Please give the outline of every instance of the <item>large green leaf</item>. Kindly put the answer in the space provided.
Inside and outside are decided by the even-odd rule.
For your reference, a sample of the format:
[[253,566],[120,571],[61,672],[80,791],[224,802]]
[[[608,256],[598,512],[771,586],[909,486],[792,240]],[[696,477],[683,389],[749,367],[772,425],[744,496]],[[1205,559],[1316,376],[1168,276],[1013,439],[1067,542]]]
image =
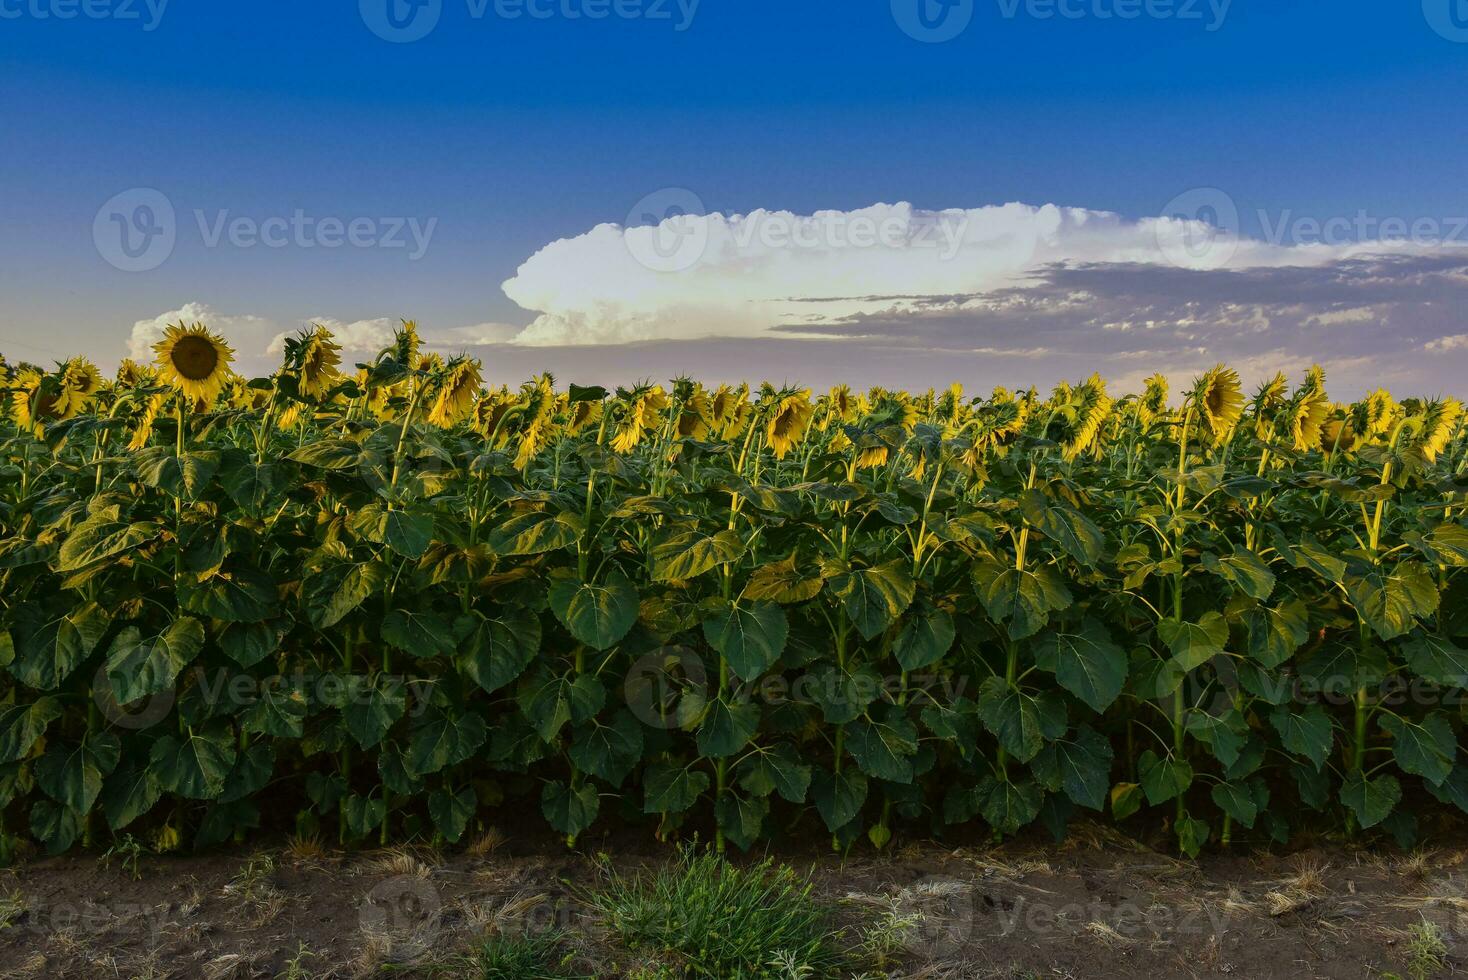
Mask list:
[[1348,575],[1344,583],[1347,594],[1363,620],[1384,640],[1391,640],[1412,630],[1420,617],[1429,616],[1437,610],[1439,603],[1438,587],[1429,570],[1417,561],[1403,561],[1392,569],[1374,568],[1362,575]]
[[36,606],[25,606],[18,615],[16,626],[12,633],[17,657],[9,668],[15,677],[28,687],[41,691],[55,691],[92,653],[106,634],[111,622],[111,616],[96,602],[86,602],[60,618],[49,618]]
[[1402,792],[1399,781],[1392,775],[1383,775],[1368,779],[1360,772],[1353,771],[1346,776],[1340,789],[1340,799],[1354,814],[1359,825],[1365,830],[1377,825],[1387,818],[1401,800]]
[[847,748],[864,772],[873,777],[896,783],[908,783],[914,778],[911,759],[918,751],[917,731],[912,722],[905,717],[901,708],[895,705],[888,705],[889,711],[875,713],[873,720],[859,719],[847,726]]
[[1449,639],[1435,634],[1419,631],[1405,641],[1403,647],[1408,665],[1412,672],[1429,681],[1446,687],[1468,689],[1468,652],[1459,647]]
[[649,552],[655,581],[689,580],[720,565],[738,559],[744,552],[743,541],[733,532],[725,529],[709,535],[694,526],[680,525],[667,530],[651,547]]
[[1220,577],[1240,592],[1260,601],[1268,599],[1275,587],[1276,578],[1261,558],[1251,551],[1240,549],[1229,555],[1221,558],[1210,552],[1202,555],[1202,565],[1209,572]]
[[1280,734],[1282,743],[1288,751],[1305,756],[1318,770],[1322,767],[1332,748],[1334,739],[1331,719],[1322,706],[1317,703],[1301,709],[1292,705],[1284,705],[1277,708],[1270,715],[1271,722]]
[[781,797],[792,803],[801,803],[805,801],[811,780],[812,767],[802,761],[795,747],[786,742],[758,749],[748,754],[739,767],[739,785],[749,792],[759,796],[766,796],[777,791]]
[[1054,673],[1060,685],[1097,711],[1103,711],[1115,701],[1124,687],[1128,670],[1127,653],[1112,640],[1106,628],[1088,616],[1076,631],[1058,628],[1050,629],[1037,639],[1035,649],[1036,664],[1042,669]]
[[639,607],[639,597],[636,589],[620,571],[614,570],[600,583],[583,582],[571,574],[556,575],[551,580],[547,596],[552,610],[556,617],[578,641],[597,650],[605,650],[616,644],[629,632],[636,621]]
[[503,606],[495,609],[493,615],[475,617],[471,630],[461,645],[457,663],[461,670],[486,692],[492,694],[519,678],[533,661],[540,650],[542,636],[540,618],[529,610],[516,606]]
[[934,607],[928,607],[910,612],[893,645],[893,655],[904,670],[909,672],[923,669],[937,663],[952,647],[956,634],[952,616],[945,610]]
[[1387,715],[1382,722],[1383,727],[1393,736],[1393,752],[1398,763],[1405,772],[1421,776],[1431,784],[1441,784],[1452,772],[1456,759],[1456,739],[1448,715],[1436,710],[1417,723],[1397,715]]
[[126,705],[148,696],[171,689],[176,678],[202,650],[205,638],[203,627],[197,619],[182,615],[157,633],[145,637],[135,626],[125,627],[113,641],[107,657],[107,676],[117,704]]
[[1046,745],[1032,762],[1032,768],[1041,783],[1052,792],[1063,791],[1074,803],[1099,811],[1103,809],[1110,784],[1110,771],[1113,759],[1113,750],[1107,740],[1090,728],[1083,726],[1071,737],[1063,737]]
[[116,767],[120,757],[120,744],[117,737],[107,732],[90,732],[80,742],[52,744],[34,766],[37,784],[55,800],[79,814],[88,813],[102,789],[104,780]]
[[1096,525],[1074,508],[1053,502],[1040,490],[1027,490],[1020,495],[1021,512],[1027,522],[1055,542],[1064,551],[1083,565],[1094,566],[1100,559],[1104,551],[1106,537]]
[[909,570],[909,563],[899,559],[881,566],[838,574],[829,580],[830,589],[841,599],[848,618],[862,636],[869,640],[881,633],[901,616],[910,604],[915,594],[915,585]]
[[520,514],[510,518],[490,533],[487,544],[492,553],[506,557],[534,555],[574,546],[583,534],[583,525],[579,517],[569,514],[550,514],[536,511]]
[[789,630],[786,614],[782,607],[772,602],[743,600],[735,602],[714,600],[710,607],[711,615],[703,621],[703,633],[709,645],[723,657],[736,675],[743,680],[754,680],[773,666],[785,648]]
[[1229,637],[1227,621],[1218,612],[1207,612],[1196,623],[1180,621],[1176,619],[1164,619],[1158,623],[1158,634],[1168,646],[1173,656],[1172,663],[1179,672],[1191,670],[1223,654]]
[[156,522],[145,521],[129,523],[119,520],[120,507],[112,506],[95,513],[76,526],[62,544],[58,554],[58,571],[74,571],[133,550],[159,534],[161,528]]
[[1054,692],[1033,693],[1008,683],[1002,677],[989,677],[981,687],[978,700],[979,716],[988,730],[997,737],[1001,746],[1018,761],[1027,762],[1038,754],[1046,741],[1059,737],[1068,728],[1065,705]]
[[487,737],[487,729],[482,717],[474,711],[431,705],[412,727],[404,761],[410,774],[422,777],[465,761],[482,747]]
[[861,770],[846,766],[838,775],[819,768],[815,769],[812,776],[811,795],[818,811],[830,831],[834,832],[852,822],[859,813],[868,795],[868,779]]
[[209,800],[221,795],[227,777],[236,760],[237,750],[233,734],[225,725],[194,730],[178,735],[165,735],[153,744],[150,756],[150,767],[164,790],[189,799]]
[[709,776],[701,770],[654,762],[645,770],[644,779],[645,798],[644,813],[681,813],[691,808],[709,788]]
[[8,763],[26,758],[52,722],[61,717],[63,713],[61,702],[57,698],[46,696],[31,702],[0,707],[0,763]]
[[644,742],[642,726],[629,710],[622,709],[613,716],[610,724],[600,724],[593,718],[589,725],[578,730],[569,751],[570,758],[579,769],[606,780],[614,785],[619,785],[642,759]]
[[980,598],[993,620],[1006,624],[1009,639],[1020,640],[1033,636],[1047,623],[1050,613],[1065,610],[1074,600],[1065,583],[1049,568],[1034,570],[1007,568],[998,569],[988,565],[978,565],[975,572]]

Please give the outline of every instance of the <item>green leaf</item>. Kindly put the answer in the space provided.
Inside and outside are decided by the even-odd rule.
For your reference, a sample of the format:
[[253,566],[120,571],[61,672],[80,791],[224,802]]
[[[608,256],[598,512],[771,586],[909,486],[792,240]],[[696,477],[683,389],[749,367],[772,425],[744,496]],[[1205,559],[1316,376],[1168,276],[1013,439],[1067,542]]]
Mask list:
[[1038,529],[1082,565],[1094,566],[1104,554],[1105,537],[1099,528],[1077,510],[1068,506],[1053,503],[1042,491],[1031,489],[1020,494],[1020,509],[1027,523]]
[[744,544],[740,537],[732,531],[725,529],[709,535],[690,525],[678,525],[667,530],[649,549],[653,581],[679,581],[692,579],[725,563],[737,560],[744,553]]
[[1192,767],[1186,761],[1168,757],[1160,757],[1149,749],[1138,758],[1138,767],[1142,788],[1149,803],[1156,805],[1172,799],[1186,792],[1193,782],[1194,774]]
[[535,555],[574,546],[581,537],[584,527],[579,517],[569,514],[550,514],[542,512],[527,512],[511,517],[488,536],[487,545],[491,553],[506,557]]
[[1385,820],[1401,800],[1402,792],[1400,784],[1394,776],[1382,775],[1368,780],[1360,771],[1353,771],[1347,774],[1340,789],[1340,800],[1353,812],[1361,829],[1370,829]]
[[41,739],[50,723],[61,717],[63,713],[61,703],[54,697],[44,696],[29,704],[19,704],[0,707],[0,763],[9,763],[28,757],[36,743]]
[[354,512],[347,523],[354,533],[373,543],[386,544],[393,552],[410,559],[418,559],[426,552],[432,542],[435,527],[432,515],[403,509],[388,509],[379,504],[371,504]]
[[978,713],[986,728],[997,737],[1002,747],[1019,762],[1027,762],[1037,755],[1047,739],[1057,738],[1066,731],[1067,721],[1063,702],[1051,691],[1035,695],[1008,684],[1002,677],[987,678],[981,687],[978,700]]
[[182,607],[190,612],[230,623],[254,623],[274,618],[279,615],[278,599],[276,583],[267,572],[249,565],[236,564],[226,570],[211,576],[196,585],[182,589]]
[[1317,770],[1323,766],[1333,746],[1333,730],[1330,717],[1320,704],[1312,704],[1302,710],[1288,704],[1276,708],[1270,715],[1271,722],[1280,733],[1283,746],[1291,752],[1308,758]]
[[456,652],[457,647],[451,626],[442,617],[431,611],[394,608],[384,617],[380,628],[382,637],[388,644],[421,660],[441,656],[450,656]]
[[173,497],[197,498],[213,479],[221,464],[221,454],[213,449],[188,452],[176,457],[167,447],[155,446],[136,451],[131,458],[140,481],[146,485],[159,489]]
[[932,665],[942,659],[953,645],[956,634],[952,616],[945,610],[930,606],[907,617],[903,627],[893,645],[893,655],[905,671],[916,671]]
[[1468,653],[1446,638],[1419,630],[1405,641],[1402,647],[1408,666],[1413,673],[1433,683],[1452,688],[1468,689]]
[[977,791],[980,813],[989,824],[1002,834],[1013,834],[1033,821],[1039,815],[1044,791],[1033,781],[1015,782],[997,779],[992,776],[986,776],[980,781]]
[[572,722],[581,723],[593,717],[603,707],[606,690],[594,676],[587,674],[577,676],[569,674],[553,675],[543,671],[524,677],[515,696],[522,712],[546,743],[553,741],[563,726]]
[[758,728],[761,714],[759,705],[746,701],[731,702],[722,698],[709,701],[707,711],[698,732],[697,743],[700,754],[706,758],[715,759],[727,758],[739,752],[753,737]]
[[552,576],[548,592],[549,604],[556,617],[578,641],[597,650],[606,650],[622,639],[636,622],[639,606],[639,597],[636,589],[619,570],[613,570],[602,584],[584,583],[568,572]]
[[256,698],[240,715],[241,729],[247,732],[256,732],[280,738],[301,739],[308,706],[304,692],[289,678],[274,678],[260,684]]
[[812,797],[818,811],[830,831],[834,832],[852,822],[860,812],[868,793],[868,779],[861,770],[847,767],[836,775],[817,767],[812,774]]
[[318,628],[327,629],[336,625],[371,596],[382,593],[387,583],[389,572],[385,563],[376,560],[354,566],[347,571],[337,587],[315,617]]
[[1217,806],[1247,828],[1252,828],[1260,811],[1250,788],[1242,784],[1231,782],[1222,782],[1214,785],[1211,791],[1211,797]]
[[1176,828],[1176,833],[1180,849],[1183,854],[1191,858],[1195,858],[1199,855],[1211,836],[1211,831],[1207,822],[1194,818],[1184,818],[1178,821]]
[[534,612],[517,606],[501,606],[492,617],[476,616],[473,629],[464,641],[458,661],[459,668],[486,692],[492,694],[519,678],[534,660],[540,650],[542,637],[540,619]]
[[1045,746],[1032,762],[1032,768],[1040,782],[1053,792],[1064,791],[1067,797],[1078,805],[1099,811],[1104,809],[1114,752],[1108,741],[1088,727],[1082,726],[1072,738],[1061,738]]
[[715,807],[716,818],[720,829],[728,839],[743,850],[748,850],[759,838],[769,811],[768,800],[760,797],[745,798],[731,791],[721,796]]
[[162,789],[157,778],[146,765],[132,765],[114,771],[105,781],[101,796],[102,805],[109,827],[115,831],[121,830],[151,810],[161,797]]
[[165,791],[190,799],[207,800],[217,798],[221,794],[227,777],[236,760],[237,751],[233,734],[227,727],[218,726],[177,735],[165,735],[153,744],[150,756],[150,766]]
[[1308,638],[1308,613],[1304,603],[1297,599],[1283,603],[1277,608],[1258,606],[1243,614],[1248,636],[1248,651],[1253,660],[1268,669],[1277,668],[1288,660]]
[[1242,593],[1260,601],[1266,600],[1274,590],[1276,578],[1262,559],[1251,551],[1241,549],[1222,559],[1210,552],[1203,554],[1201,561],[1203,567],[1209,572],[1221,578]]
[[636,718],[625,708],[614,714],[610,725],[603,725],[592,719],[589,726],[578,731],[568,752],[572,761],[579,769],[619,786],[641,760],[644,746],[643,730]]
[[475,812],[477,801],[473,789],[465,787],[454,793],[445,788],[441,788],[429,794],[428,801],[428,809],[436,829],[441,836],[450,843],[457,843],[463,836]]
[[766,796],[775,791],[787,801],[798,804],[805,802],[812,775],[811,766],[803,763],[795,747],[788,743],[780,743],[771,747],[758,749],[747,756],[739,767],[739,785],[747,791],[757,796]]
[[703,621],[703,633],[709,645],[727,661],[731,670],[742,680],[753,680],[763,674],[775,664],[786,645],[789,629],[784,609],[774,603],[762,601],[725,602],[715,599],[710,607],[712,615]]
[[40,691],[55,690],[90,656],[110,627],[110,615],[95,602],[87,602],[59,619],[49,619],[32,606],[24,607],[18,616],[13,633],[17,657],[10,668],[15,677],[28,687]]
[[1047,567],[1036,571],[1011,568],[1005,568],[995,573],[992,566],[980,565],[975,570],[980,598],[989,614],[995,621],[1007,624],[1009,639],[1018,640],[1032,636],[1046,624],[1050,613],[1060,611],[1070,606],[1074,599],[1063,581]]
[[176,678],[204,647],[204,629],[197,619],[183,616],[176,619],[159,633],[144,637],[136,627],[126,626],[113,641],[107,657],[107,676],[117,704],[126,705],[151,695],[171,689]]
[[158,535],[161,529],[155,522],[128,523],[118,520],[119,508],[114,505],[95,513],[77,525],[62,543],[58,553],[57,570],[63,572],[75,571],[135,549]]
[[379,745],[391,727],[406,713],[407,701],[403,681],[378,674],[373,676],[353,675],[345,678],[345,699],[341,708],[343,719],[350,734],[364,750]]
[[1208,612],[1196,623],[1183,622],[1176,619],[1164,619],[1157,624],[1158,634],[1168,646],[1173,655],[1173,663],[1179,671],[1191,670],[1223,654],[1229,635],[1227,621],[1218,612]]
[[347,796],[341,803],[341,810],[349,834],[354,838],[362,838],[380,827],[386,819],[387,809],[385,800],[377,797],[369,797],[354,793]]
[[893,623],[909,606],[915,594],[915,584],[911,577],[907,563],[900,559],[881,566],[839,574],[829,579],[833,593],[841,599],[848,617],[864,639],[871,640]]
[[81,816],[65,806],[42,798],[33,804],[30,816],[30,828],[32,836],[46,844],[47,852],[52,855],[58,855],[70,849],[80,835],[82,824]]
[[690,809],[709,788],[709,776],[701,770],[654,762],[644,771],[645,813],[680,813]]
[[808,574],[797,566],[796,556],[792,554],[789,558],[762,566],[751,573],[742,594],[743,598],[754,600],[768,600],[784,604],[805,602],[819,593],[823,585],[823,579],[817,574]]
[[847,747],[863,771],[871,776],[896,783],[909,783],[913,777],[912,758],[918,751],[917,732],[912,722],[903,716],[902,709],[895,705],[878,720],[857,719],[847,727]]
[[1381,724],[1393,737],[1393,752],[1398,763],[1405,772],[1421,776],[1432,784],[1440,784],[1446,780],[1453,770],[1456,759],[1456,739],[1448,716],[1439,710],[1422,718],[1419,723],[1391,714],[1385,716]]
[[482,747],[487,737],[487,730],[483,719],[472,710],[461,711],[432,704],[417,721],[410,732],[405,764],[410,774],[421,777],[465,761]]
[[120,744],[117,737],[107,732],[90,732],[78,743],[57,743],[50,746],[34,767],[37,784],[54,799],[79,814],[87,814],[102,789],[104,779],[115,769],[120,757]]
[[1437,610],[1439,602],[1438,587],[1429,569],[1416,561],[1404,561],[1391,569],[1373,568],[1363,575],[1347,575],[1344,584],[1347,595],[1361,617],[1383,640],[1390,640],[1409,632],[1417,625],[1418,618],[1429,616]]
[[362,448],[359,444],[348,439],[334,438],[322,438],[299,448],[291,453],[287,458],[305,465],[328,470],[350,470],[358,468],[362,459]]
[[1128,660],[1126,652],[1112,640],[1106,628],[1094,619],[1086,617],[1077,633],[1058,628],[1039,636],[1035,648],[1036,665],[1041,669],[1054,673],[1060,685],[1098,712],[1102,712],[1113,703],[1123,690],[1128,672]]

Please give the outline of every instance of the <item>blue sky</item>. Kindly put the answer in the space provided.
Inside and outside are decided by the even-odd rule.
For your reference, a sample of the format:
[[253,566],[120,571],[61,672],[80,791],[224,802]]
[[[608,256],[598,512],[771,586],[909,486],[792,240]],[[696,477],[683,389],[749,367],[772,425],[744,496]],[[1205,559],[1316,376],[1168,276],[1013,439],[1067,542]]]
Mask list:
[[[313,317],[358,326],[414,315],[448,344],[480,341],[505,370],[622,371],[681,358],[689,371],[735,364],[755,372],[766,359],[825,384],[830,366],[914,386],[953,358],[1013,354],[985,296],[1015,286],[1015,266],[998,278],[937,276],[873,264],[839,243],[816,260],[840,263],[850,288],[908,296],[939,279],[966,303],[849,304],[821,310],[820,341],[792,330],[792,312],[769,301],[826,295],[833,279],[779,277],[745,297],[747,262],[668,272],[632,300],[615,280],[596,293],[609,261],[587,234],[666,188],[688,189],[708,213],[854,211],[878,203],[910,202],[921,213],[1019,202],[1117,214],[1122,224],[1103,244],[1047,237],[1046,266],[1139,261],[1129,223],[1159,216],[1185,191],[1216,187],[1238,211],[1238,235],[1252,241],[1286,228],[1286,238],[1230,258],[1228,268],[1310,267],[1332,281],[1356,254],[1345,239],[1375,239],[1383,220],[1419,223],[1437,239],[1461,237],[1468,81],[1468,2],[1250,0],[972,0],[971,23],[951,41],[924,44],[902,32],[903,1],[618,0],[632,16],[588,19],[598,0],[537,0],[549,17],[474,15],[477,0],[443,0],[436,27],[419,41],[391,44],[368,28],[388,0],[317,3],[89,0],[94,15],[62,18],[83,0],[0,0],[0,185],[6,219],[0,245],[0,351],[39,360],[85,350],[114,362],[156,317],[190,308],[241,328],[241,355],[265,359],[268,339]],[[369,220],[379,240],[402,218],[432,231],[424,246],[335,248],[209,242],[206,229],[240,217],[257,225],[301,211],[308,219]],[[157,189],[175,210],[176,243],[157,267],[124,272],[97,247],[93,225],[105,201],[138,188]],[[1397,293],[1323,297],[1310,315],[1434,325],[1413,341],[1457,362],[1468,327]],[[1156,356],[1181,370],[1214,355],[1294,364],[1308,353],[1302,337],[1239,347],[1230,332],[1097,353]],[[1187,312],[1192,290],[1211,297],[1220,332],[1254,297],[1258,275],[1218,294],[1215,268],[1192,268],[1161,305]],[[1311,224],[1350,218],[1327,260],[1308,249]],[[1330,357],[1371,357],[1369,338],[1331,336]],[[1042,362],[1022,362],[1040,384],[1069,367],[1061,357]],[[878,314],[913,326],[870,334],[850,328]],[[554,242],[557,265],[518,275],[523,263]],[[1406,274],[1451,287],[1458,271],[1412,267]],[[1126,287],[1111,299],[1119,309],[1137,295],[1136,279],[1117,274]],[[931,316],[942,314],[948,348],[931,347]],[[1102,328],[1056,315],[1044,322],[1082,333]],[[728,310],[689,306],[688,296],[713,293]],[[1274,328],[1284,321],[1279,298],[1264,314]],[[548,316],[555,322],[528,337],[516,332]],[[752,302],[764,321],[740,320]]]

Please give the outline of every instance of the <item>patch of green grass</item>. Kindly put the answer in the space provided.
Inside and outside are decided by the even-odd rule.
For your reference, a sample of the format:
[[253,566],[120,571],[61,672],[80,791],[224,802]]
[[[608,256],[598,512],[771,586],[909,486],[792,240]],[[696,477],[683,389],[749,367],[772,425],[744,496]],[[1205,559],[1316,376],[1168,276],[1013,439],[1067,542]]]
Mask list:
[[472,957],[469,975],[484,980],[573,980],[581,975],[569,972],[568,964],[571,957],[566,951],[558,934],[549,933],[540,935],[520,936],[494,936],[484,941],[477,949]]
[[1428,980],[1447,967],[1447,948],[1440,929],[1437,925],[1425,920],[1409,930],[1411,937],[1406,947],[1406,951],[1409,958],[1407,968],[1409,976],[1414,980]]
[[842,935],[831,927],[829,911],[813,897],[812,886],[789,868],[767,860],[748,869],[733,865],[713,853],[684,846],[674,862],[649,878],[626,879],[613,873],[607,886],[588,897],[588,903],[603,915],[607,927],[629,950],[668,958],[688,976],[738,980],[836,977],[848,966],[841,948]]

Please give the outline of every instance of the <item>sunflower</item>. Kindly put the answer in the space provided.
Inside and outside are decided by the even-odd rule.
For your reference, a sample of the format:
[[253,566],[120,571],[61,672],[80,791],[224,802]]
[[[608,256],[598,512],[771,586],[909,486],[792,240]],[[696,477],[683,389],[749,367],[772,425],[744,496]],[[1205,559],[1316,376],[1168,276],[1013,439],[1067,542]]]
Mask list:
[[503,386],[497,390],[482,393],[474,407],[474,428],[487,438],[493,440],[492,445],[496,448],[500,448],[508,441],[509,433],[505,431],[502,423],[510,411],[515,408],[517,399],[509,393],[507,387]]
[[464,356],[454,359],[444,367],[444,375],[428,417],[429,423],[444,428],[450,428],[470,413],[481,386],[480,363]]
[[1105,382],[1094,373],[1084,384],[1072,387],[1063,382],[1056,388],[1056,414],[1061,426],[1059,440],[1066,460],[1074,460],[1099,443],[1103,425],[1110,414],[1112,402],[1105,389]]
[[90,403],[93,397],[102,387],[102,379],[99,371],[93,364],[84,358],[71,358],[61,365],[59,372],[60,388],[56,408],[64,417],[70,417],[83,411]]
[[157,418],[164,406],[168,397],[167,393],[159,392],[150,396],[138,420],[128,445],[129,450],[138,450],[146,447],[150,439]]
[[298,391],[307,397],[321,398],[339,381],[340,346],[335,343],[331,333],[322,326],[314,325],[309,331],[304,332],[297,341],[287,341],[287,362],[298,374]]
[[550,439],[553,432],[557,400],[554,388],[554,379],[548,374],[543,374],[537,379],[522,386],[521,393],[522,412],[518,448],[515,465],[523,471]]
[[411,367],[418,362],[418,353],[420,345],[420,339],[418,335],[416,321],[404,320],[401,328],[395,331],[393,343],[384,353],[389,355],[400,364]]
[[163,339],[153,346],[163,379],[192,401],[212,402],[221,390],[230,372],[229,365],[233,359],[233,351],[221,337],[212,333],[200,322],[187,327],[181,323],[167,327]]
[[1322,428],[1330,414],[1331,406],[1322,388],[1306,387],[1295,398],[1285,416],[1292,445],[1298,451],[1307,451],[1319,445],[1322,437]]
[[1428,463],[1434,462],[1439,454],[1445,450],[1455,434],[1463,415],[1463,408],[1455,398],[1450,397],[1428,403],[1420,415],[1414,417],[1405,448],[1414,456]]
[[803,437],[814,410],[810,397],[810,389],[794,390],[788,389],[778,393],[772,393],[773,399],[770,405],[765,430],[766,440],[778,459],[783,459]]
[[1348,413],[1341,411],[1338,407],[1322,425],[1320,433],[1320,448],[1327,456],[1336,452],[1349,452],[1355,447],[1357,435]]
[[10,403],[15,414],[15,424],[40,437],[46,423],[58,423],[71,417],[60,406],[60,384],[55,377],[32,370],[23,370],[15,380],[15,392],[10,393]]
[[1215,441],[1221,442],[1231,433],[1241,417],[1244,403],[1239,376],[1235,371],[1220,364],[1207,372],[1197,381],[1192,398],[1208,433]]
[[116,384],[120,387],[127,389],[150,387],[158,382],[158,373],[154,368],[139,364],[130,358],[125,358],[119,366],[116,376]]
[[612,443],[614,451],[625,454],[635,448],[645,436],[659,425],[662,412],[668,407],[668,397],[660,385],[640,385],[630,391],[619,391],[620,413]]
[[566,418],[565,429],[568,435],[576,436],[601,420],[604,407],[602,401],[584,400],[571,403],[567,403],[564,408],[564,413]]
[[1384,389],[1376,389],[1364,400],[1351,407],[1351,415],[1354,428],[1368,438],[1373,438],[1385,435],[1390,429],[1398,414],[1398,406],[1390,394]]
[[1145,380],[1143,393],[1137,403],[1138,419],[1145,425],[1149,425],[1167,412],[1168,406],[1169,384],[1167,378],[1160,374],[1154,374]]

